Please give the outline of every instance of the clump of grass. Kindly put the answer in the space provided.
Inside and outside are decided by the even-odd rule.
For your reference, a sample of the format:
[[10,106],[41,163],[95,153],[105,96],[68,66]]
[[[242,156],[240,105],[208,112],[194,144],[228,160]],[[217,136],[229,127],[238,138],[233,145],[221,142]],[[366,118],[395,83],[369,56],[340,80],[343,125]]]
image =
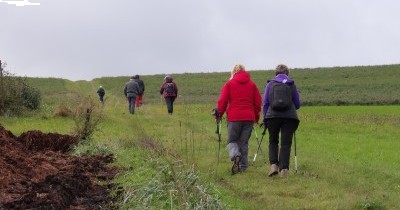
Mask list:
[[386,209],[381,201],[375,200],[364,199],[366,200],[359,202],[358,207],[360,208],[358,209],[371,210],[382,210]]
[[[135,179],[128,184],[124,181],[114,192],[119,199],[119,205],[120,209],[210,209],[226,209],[222,204],[219,198],[219,193],[213,185],[209,184],[205,185],[200,183],[200,179],[196,172],[194,165],[189,168],[173,152],[166,148],[158,141],[151,137],[144,135],[135,143],[130,141],[129,144],[144,149],[146,152],[140,155],[138,160],[134,160],[129,163],[144,161],[147,163],[142,163],[140,168],[131,167],[124,174],[120,174],[122,179]],[[139,152],[136,149],[133,153]],[[129,170],[135,169],[133,172]]]
[[54,107],[46,103],[45,103],[43,104],[42,104],[40,109],[42,114],[42,119],[48,119],[54,116]]
[[[124,209],[127,207],[134,209],[208,209],[227,209],[222,204],[219,198],[219,194],[212,185],[204,185],[199,182],[199,178],[193,166],[186,170],[181,160],[173,163],[168,163],[164,162],[160,159],[151,159],[152,164],[155,174],[148,180],[133,185],[126,188],[120,197],[122,205],[121,208]],[[149,170],[148,168],[143,168],[144,171]],[[140,174],[141,172],[136,172]]]
[[73,116],[73,111],[72,111],[67,107],[65,105],[61,104],[62,105],[59,105],[56,109],[54,113],[54,116],[63,117],[68,117]]
[[111,148],[103,144],[96,143],[92,141],[80,141],[78,144],[73,147],[73,154],[78,156],[87,155],[96,155],[100,154],[104,155],[107,154],[111,154],[112,152]]

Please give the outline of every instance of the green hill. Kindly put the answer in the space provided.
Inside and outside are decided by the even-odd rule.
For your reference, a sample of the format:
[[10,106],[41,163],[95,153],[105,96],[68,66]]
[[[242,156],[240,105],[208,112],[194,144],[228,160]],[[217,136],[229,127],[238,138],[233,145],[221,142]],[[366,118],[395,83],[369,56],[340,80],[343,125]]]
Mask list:
[[[292,69],[290,75],[295,81],[300,92],[303,105],[369,105],[400,104],[400,84],[399,80],[400,76],[400,65],[386,65],[384,66],[335,67],[329,68],[301,69]],[[172,75],[179,88],[179,103],[205,103],[216,102],[222,86],[230,76],[229,72],[217,73],[187,73]],[[130,76],[126,77],[106,77],[93,79],[90,86],[84,81],[71,82],[67,80],[50,78],[46,79],[42,78],[29,78],[34,86],[39,88],[47,99],[61,97],[59,94],[65,93],[65,86],[79,86],[80,91],[96,96],[96,90],[100,84],[106,89],[106,96],[111,94],[117,97],[123,97],[123,88]],[[146,87],[145,96],[145,103],[160,103],[159,89],[163,81],[164,75],[144,75],[140,77],[145,83]],[[255,71],[249,71],[253,79],[259,87],[261,93],[263,94],[266,82],[274,76],[274,71],[268,70],[259,70]],[[49,85],[44,83],[51,83],[52,90],[48,89]]]

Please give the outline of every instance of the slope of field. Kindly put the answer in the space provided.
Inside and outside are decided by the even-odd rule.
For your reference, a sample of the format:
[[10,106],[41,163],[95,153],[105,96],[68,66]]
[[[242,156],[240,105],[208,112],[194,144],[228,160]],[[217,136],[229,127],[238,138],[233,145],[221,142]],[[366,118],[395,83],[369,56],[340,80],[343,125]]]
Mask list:
[[[225,151],[226,131],[224,120],[220,156],[220,163],[217,164],[218,137],[215,133],[216,126],[210,113],[215,104],[221,87],[228,77],[230,73],[206,73],[173,75],[180,88],[181,96],[177,99],[174,115],[168,116],[164,102],[159,99],[158,89],[164,75],[141,76],[146,83],[145,104],[133,116],[129,114],[126,101],[122,93],[123,86],[129,77],[100,78],[89,81],[61,81],[60,90],[67,90],[62,94],[49,92],[44,103],[48,107],[56,107],[62,104],[67,105],[87,96],[96,97],[97,86],[102,85],[106,88],[106,99],[103,109],[105,118],[98,130],[90,141],[75,148],[74,154],[105,154],[112,153],[116,158],[115,164],[124,170],[116,177],[115,182],[119,187],[118,206],[122,209],[288,209],[399,209],[400,158],[397,154],[400,149],[398,141],[400,122],[400,110],[398,104],[399,96],[397,79],[400,75],[399,65],[382,66],[292,70],[291,76],[295,79],[302,96],[303,104],[311,105],[326,104],[331,106],[306,106],[299,109],[300,125],[296,135],[299,172],[294,172],[293,151],[288,179],[272,178],[267,177],[268,165],[263,157],[268,158],[268,136],[261,137],[261,130],[257,127],[250,140],[249,159],[252,163],[246,172],[231,176],[230,171],[231,164]],[[62,118],[52,116],[52,109],[43,109],[29,116],[14,118],[0,118],[3,125],[16,134],[20,134],[27,130],[40,130],[65,133],[72,129],[74,123],[71,117]],[[273,71],[250,71],[261,91],[266,81],[273,76]],[[254,164],[252,161],[257,148],[257,140],[262,139],[263,154],[259,153]],[[39,82],[39,89],[50,89],[45,82]],[[358,106],[361,104],[375,104],[372,106]],[[199,202],[195,205],[188,201]]]
[[[398,78],[400,78],[400,65],[387,65],[383,66],[336,67],[330,68],[300,69],[291,69],[290,76],[295,80],[301,95],[301,99],[304,105],[365,105],[400,104],[400,83]],[[208,103],[216,101],[220,92],[221,88],[224,83],[230,76],[229,72],[223,73],[188,73],[172,75],[179,87],[180,103]],[[106,88],[106,95],[112,95],[118,97],[123,97],[123,90],[124,84],[128,81],[130,76],[124,77],[107,77],[94,79],[89,86],[80,86],[80,92],[87,94],[91,94],[96,97],[96,91],[100,84]],[[67,93],[61,87],[70,84],[70,81],[56,79],[30,78],[32,85],[40,89],[47,98],[55,97],[64,100],[68,97],[58,95]],[[145,95],[147,103],[160,103],[159,89],[163,81],[164,75],[144,75],[140,78],[145,82],[146,88]],[[274,77],[274,71],[270,70],[259,70],[255,71],[250,71],[252,78],[258,86],[261,92],[264,92],[266,82]],[[85,83],[83,80],[74,83]],[[49,87],[53,87],[53,91],[49,91]],[[51,85],[47,84],[49,81]]]

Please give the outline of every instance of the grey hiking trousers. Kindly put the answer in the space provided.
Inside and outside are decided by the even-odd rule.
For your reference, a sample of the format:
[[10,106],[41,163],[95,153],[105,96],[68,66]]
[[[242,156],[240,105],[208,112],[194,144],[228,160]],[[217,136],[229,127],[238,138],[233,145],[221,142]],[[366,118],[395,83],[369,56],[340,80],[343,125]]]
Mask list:
[[241,156],[241,160],[239,166],[242,171],[246,170],[248,166],[248,142],[252,132],[253,126],[253,122],[251,121],[243,121],[231,122],[227,122],[228,131],[227,148],[231,161],[233,161],[236,155],[237,156]]

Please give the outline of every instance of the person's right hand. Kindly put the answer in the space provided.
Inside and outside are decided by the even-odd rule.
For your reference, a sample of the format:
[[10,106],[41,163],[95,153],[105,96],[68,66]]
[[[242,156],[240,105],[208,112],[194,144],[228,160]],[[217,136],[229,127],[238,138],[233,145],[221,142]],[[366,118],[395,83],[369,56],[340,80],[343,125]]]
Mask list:
[[216,122],[219,123],[221,119],[221,118],[218,108],[214,108],[212,111],[212,114]]
[[216,123],[219,123],[221,119],[219,117],[215,116],[214,115],[214,119]]

